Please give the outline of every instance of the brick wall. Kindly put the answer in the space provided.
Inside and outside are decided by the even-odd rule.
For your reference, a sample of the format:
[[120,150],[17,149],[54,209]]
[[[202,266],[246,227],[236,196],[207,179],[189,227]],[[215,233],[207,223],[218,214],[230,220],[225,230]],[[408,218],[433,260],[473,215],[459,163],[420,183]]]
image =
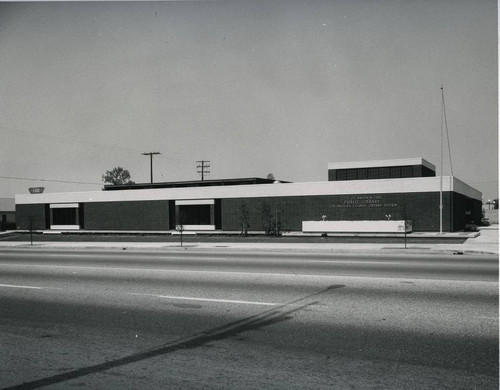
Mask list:
[[86,203],[84,209],[84,226],[86,230],[169,230],[169,200],[165,201],[139,201],[117,202],[106,202]]
[[19,205],[16,205],[16,222],[17,228],[22,230],[26,230],[30,229],[30,219],[32,217],[33,229],[38,230],[43,230],[49,228],[50,221],[48,211],[49,213],[48,205],[42,204],[23,204]]
[[[215,213],[215,221],[218,229],[229,231],[240,231],[240,208],[243,201],[248,205],[250,230],[263,231],[262,212],[262,203],[267,201],[274,216],[277,209],[282,225],[293,231],[301,231],[303,220],[321,220],[322,215],[326,215],[328,220],[384,220],[389,213],[393,220],[406,219],[413,220],[413,231],[439,231],[439,192],[421,193],[310,196],[252,198],[244,199],[226,199],[216,200]],[[85,203],[80,209],[82,219],[79,224],[86,230],[167,230],[175,228],[174,213],[176,204],[171,200],[152,201],[105,202]],[[463,230],[466,223],[472,221],[479,222],[481,217],[481,202],[455,193],[451,199],[449,191],[443,194],[443,231]],[[16,220],[18,229],[29,229],[30,217],[33,217],[33,229],[49,229],[50,213],[49,205],[41,204],[33,205],[16,205]],[[469,215],[464,212],[470,210]]]
[[[249,211],[249,230],[263,230],[263,224],[261,219],[263,202],[267,202],[274,212],[278,211],[284,226],[288,226],[293,231],[300,231],[302,227],[301,222],[305,220],[321,220],[322,215],[326,215],[328,220],[381,220],[386,219],[386,215],[390,214],[392,219],[409,219],[413,221],[413,231],[439,231],[439,193],[402,193],[397,194],[342,195],[328,196],[287,197],[248,199],[222,199],[222,230],[240,230],[240,206],[242,201],[246,201]],[[448,232],[451,227],[451,214],[450,193],[443,193],[443,229]]]

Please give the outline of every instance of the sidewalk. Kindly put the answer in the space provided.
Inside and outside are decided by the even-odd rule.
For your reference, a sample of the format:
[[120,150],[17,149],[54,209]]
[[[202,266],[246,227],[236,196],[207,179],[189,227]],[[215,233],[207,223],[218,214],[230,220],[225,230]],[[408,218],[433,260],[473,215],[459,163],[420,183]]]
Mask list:
[[[480,234],[469,234],[467,240],[462,244],[451,243],[447,244],[415,244],[409,243],[405,246],[403,237],[400,243],[384,243],[382,237],[380,243],[321,243],[257,242],[187,242],[181,247],[179,242],[59,242],[55,241],[35,242],[32,247],[29,242],[9,241],[0,241],[0,248],[82,248],[128,250],[148,249],[153,250],[167,249],[172,250],[201,250],[205,249],[216,250],[269,251],[292,251],[334,253],[345,252],[370,253],[377,251],[420,253],[478,253],[499,254],[499,233],[498,224],[480,228]],[[439,233],[416,233],[412,236],[431,237],[439,235]],[[443,233],[451,237],[464,234],[465,233]]]

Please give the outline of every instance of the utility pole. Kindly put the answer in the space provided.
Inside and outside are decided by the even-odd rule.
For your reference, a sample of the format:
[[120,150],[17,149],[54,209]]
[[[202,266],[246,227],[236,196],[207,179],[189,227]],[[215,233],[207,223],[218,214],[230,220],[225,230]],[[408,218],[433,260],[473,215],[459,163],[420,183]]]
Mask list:
[[204,160],[199,160],[201,161],[196,161],[197,165],[197,173],[199,173],[201,174],[201,178],[202,182],[204,180],[204,176],[205,174],[209,174],[211,172],[205,168],[210,168],[210,161]]
[[142,155],[149,155],[150,157],[150,171],[151,183],[153,183],[153,155],[158,155],[162,153],[156,152],[148,152],[146,153],[142,153]]

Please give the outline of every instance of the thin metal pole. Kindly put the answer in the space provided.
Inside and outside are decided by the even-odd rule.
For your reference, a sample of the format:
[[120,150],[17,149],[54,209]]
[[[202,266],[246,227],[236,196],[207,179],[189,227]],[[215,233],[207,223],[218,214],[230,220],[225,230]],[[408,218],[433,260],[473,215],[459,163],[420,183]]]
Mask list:
[[[441,139],[440,162],[440,201],[439,205],[440,215],[440,234],[444,233],[443,232],[443,177],[443,123],[444,119],[443,118],[444,114],[442,110],[441,131]],[[444,103],[444,89],[442,84],[441,87],[442,100]]]
[[30,223],[30,240],[31,244],[29,245],[33,245],[33,218],[31,215],[29,219]]

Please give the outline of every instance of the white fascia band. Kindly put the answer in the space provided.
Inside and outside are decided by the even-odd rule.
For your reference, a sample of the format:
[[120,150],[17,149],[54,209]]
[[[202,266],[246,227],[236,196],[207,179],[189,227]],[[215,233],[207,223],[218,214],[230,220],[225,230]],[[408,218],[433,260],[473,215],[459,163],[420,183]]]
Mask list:
[[50,204],[50,207],[51,209],[56,208],[79,208],[79,204],[77,203],[64,203],[60,204]]
[[199,199],[197,200],[176,200],[175,203],[176,206],[193,205],[211,205],[215,204],[214,199]]

